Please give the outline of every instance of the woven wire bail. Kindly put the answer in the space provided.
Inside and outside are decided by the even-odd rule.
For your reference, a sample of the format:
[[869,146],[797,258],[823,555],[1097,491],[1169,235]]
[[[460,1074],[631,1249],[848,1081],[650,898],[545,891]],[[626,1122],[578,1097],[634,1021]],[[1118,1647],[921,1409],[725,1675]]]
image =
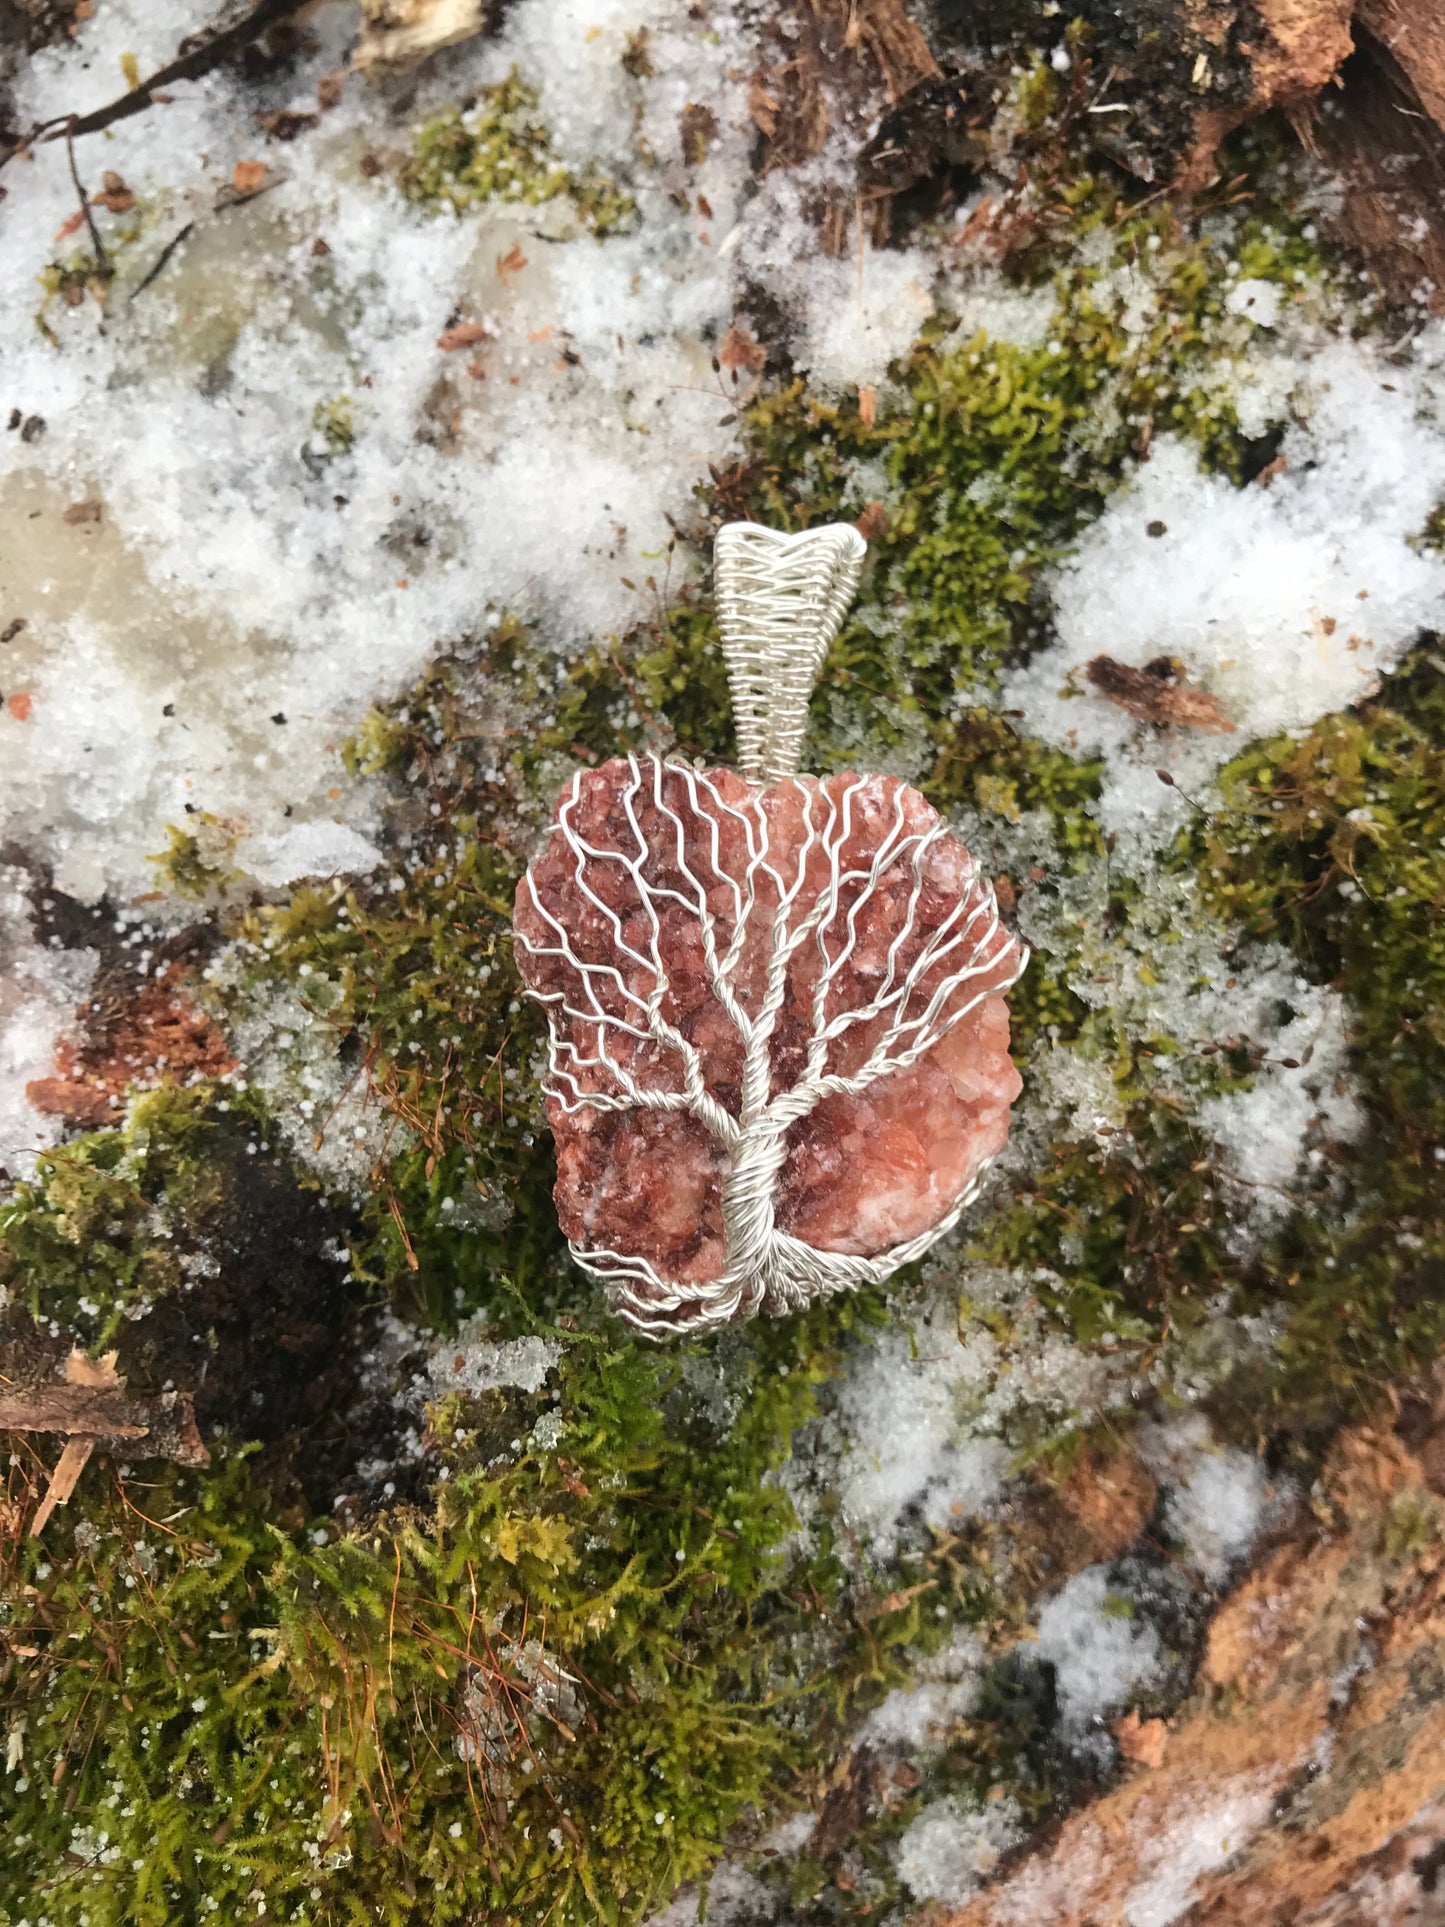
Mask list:
[[752,783],[771,782],[797,772],[807,721],[808,702],[825,657],[855,594],[867,548],[864,539],[851,524],[833,524],[791,535],[740,521],[723,526],[715,541],[715,604],[732,693],[741,773]]

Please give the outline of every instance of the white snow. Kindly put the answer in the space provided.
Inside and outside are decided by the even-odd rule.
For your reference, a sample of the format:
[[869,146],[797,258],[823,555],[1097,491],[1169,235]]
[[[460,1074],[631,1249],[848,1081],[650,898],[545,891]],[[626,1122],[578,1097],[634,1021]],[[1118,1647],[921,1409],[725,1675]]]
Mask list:
[[1253,1834],[1270,1818],[1277,1782],[1261,1782],[1242,1777],[1229,1783],[1209,1805],[1170,1816],[1167,1826],[1146,1845],[1140,1858],[1147,1875],[1126,1894],[1121,1909],[1126,1927],[1168,1927],[1187,1910],[1201,1876],[1226,1865],[1244,1850]]
[[[544,641],[570,648],[628,622],[697,478],[732,445],[708,343],[732,318],[729,266],[717,247],[738,209],[748,154],[739,29],[724,9],[701,21],[660,0],[529,1],[510,10],[504,34],[453,49],[424,75],[401,123],[357,80],[316,130],[282,147],[265,145],[254,124],[255,90],[218,73],[76,153],[83,169],[118,171],[139,198],[145,232],[126,256],[103,330],[93,303],[46,308],[56,344],[35,329],[39,270],[82,245],[51,240],[75,206],[61,145],[7,172],[10,274],[0,292],[7,403],[46,423],[37,439],[0,435],[0,572],[6,616],[27,624],[5,653],[3,691],[31,696],[27,719],[0,710],[0,829],[49,854],[61,886],[84,898],[146,891],[147,858],[190,804],[233,826],[239,863],[272,888],[322,865],[367,866],[367,848],[333,832],[368,833],[371,799],[339,772],[336,747],[370,702],[402,689],[444,642],[504,606],[537,621]],[[392,160],[426,114],[510,72],[537,85],[559,157],[580,170],[595,162],[637,189],[638,230],[600,242],[572,222],[567,203],[489,205],[460,219],[409,206],[385,174],[365,181],[357,163],[370,144]],[[18,118],[83,108],[118,89],[122,52],[157,65],[196,24],[193,7],[117,0],[84,24],[74,44],[38,54],[18,85]],[[345,59],[356,10],[333,3],[308,17],[320,49],[293,81],[297,105]],[[216,211],[235,160],[265,158],[277,184],[254,201]],[[708,108],[718,129],[700,168],[684,168],[677,115],[688,102]],[[349,397],[354,446],[329,455],[312,431],[314,409]],[[483,316],[492,336],[470,352],[446,353],[437,339],[458,315]],[[150,289],[126,294],[187,219],[196,226]],[[620,64],[629,37],[646,30],[655,79],[636,80]],[[99,523],[66,524],[63,509],[87,498],[101,503]],[[311,826],[328,826],[326,847],[305,845]]]
[[29,1175],[37,1151],[51,1147],[61,1135],[61,1120],[36,1112],[24,1097],[26,1083],[54,1075],[53,1052],[72,1025],[76,1004],[90,988],[97,963],[93,951],[58,952],[48,949],[37,940],[25,873],[14,866],[0,865],[0,1167],[14,1176]]
[[339,873],[365,874],[381,864],[382,853],[373,842],[349,826],[315,819],[281,832],[251,836],[240,843],[234,852],[235,860],[254,880],[276,890],[308,878],[328,878]]
[[892,1323],[851,1354],[831,1411],[803,1430],[780,1477],[806,1532],[812,1527],[821,1493],[835,1497],[850,1536],[867,1562],[885,1564],[978,1516],[989,1517],[1005,1494],[1016,1451],[1003,1434],[1011,1423],[1045,1424],[1056,1434],[1128,1397],[1133,1366],[1075,1342],[1034,1296],[1034,1286],[1062,1290],[1066,1281],[1047,1271],[1022,1273],[977,1266],[960,1269],[955,1248],[945,1241],[930,1264],[930,1294],[916,1305],[900,1304]]
[[800,288],[802,321],[796,358],[822,392],[835,392],[883,380],[890,362],[909,351],[933,308],[937,262],[919,251],[868,249],[856,258],[798,262],[793,271]]
[[[736,1860],[724,1858],[711,1873],[707,1886],[705,1927],[762,1927],[779,1919],[779,1895]],[[647,1917],[646,1927],[698,1927],[700,1908],[698,1888],[689,1885],[681,1889],[665,1907]]]
[[1294,1501],[1294,1488],[1286,1481],[1272,1483],[1258,1459],[1238,1449],[1218,1444],[1202,1414],[1192,1413],[1165,1423],[1140,1428],[1138,1443],[1147,1464],[1166,1487],[1165,1522],[1170,1534],[1180,1542],[1186,1560],[1211,1585],[1223,1584],[1248,1553],[1263,1529],[1281,1516]]
[[895,1860],[900,1876],[917,1899],[960,1905],[994,1867],[1002,1854],[1023,1836],[1022,1815],[1015,1802],[1005,1798],[978,1808],[950,1795],[925,1804],[898,1841]]
[[[1304,978],[1287,949],[1270,941],[1237,946],[1229,930],[1206,914],[1193,879],[1158,872],[1146,877],[1124,928],[1111,928],[1105,916],[1109,868],[1102,862],[1067,880],[1050,875],[1022,892],[1017,920],[1028,939],[1064,966],[1069,985],[1088,1007],[1108,1015],[1111,1029],[1145,1041],[1158,1036],[1169,1048],[1152,1066],[1160,1089],[1186,1104],[1216,1148],[1216,1161],[1237,1187],[1243,1203],[1234,1233],[1242,1245],[1289,1210],[1297,1175],[1330,1142],[1351,1142],[1364,1123],[1347,1064],[1347,1011],[1337,994]],[[1046,1120],[1043,1142],[1057,1141],[1060,1125],[1070,1124],[1078,1136],[1106,1140],[1121,1127],[1121,1109],[1106,1068],[1075,1045],[1044,1052],[1022,1118],[1026,1139],[1036,1105]],[[1254,1046],[1248,1089],[1200,1094],[1198,1083],[1220,1048],[1232,1041]]]
[[1227,313],[1246,317],[1258,326],[1273,329],[1279,322],[1282,302],[1281,290],[1277,283],[1255,278],[1247,278],[1236,282],[1224,300]]
[[979,1678],[987,1657],[977,1635],[960,1627],[940,1651],[919,1661],[907,1686],[894,1689],[862,1722],[856,1743],[896,1747],[910,1753],[933,1751],[946,1744],[949,1729],[968,1716],[977,1702]]
[[[342,1063],[334,1030],[318,1017],[334,993],[325,977],[313,974],[306,982],[306,994],[276,984],[254,991],[233,1012],[231,1038],[247,1080],[266,1095],[291,1154],[338,1188],[362,1195],[378,1162],[406,1147],[411,1135],[374,1095],[362,1065]],[[244,969],[246,957],[240,950],[222,960],[216,971],[222,981]]]
[[[1004,705],[1024,711],[1028,730],[1076,751],[1105,754],[1110,767],[1100,817],[1121,839],[1121,859],[1173,832],[1219,765],[1250,737],[1297,729],[1370,693],[1420,634],[1445,620],[1445,562],[1415,542],[1445,490],[1445,437],[1440,428],[1441,338],[1438,329],[1417,344],[1413,360],[1387,363],[1370,343],[1339,341],[1319,346],[1307,357],[1255,362],[1292,395],[1293,417],[1280,446],[1287,468],[1268,484],[1239,487],[1205,471],[1184,443],[1162,438],[1090,529],[1054,580],[1056,640],[1005,684]],[[1149,729],[1093,691],[1082,678],[1083,665],[1101,653],[1135,668],[1168,655],[1214,695],[1239,735]],[[1169,789],[1154,773],[1163,766],[1178,785]]]
[[515,1388],[531,1393],[539,1391],[561,1356],[561,1343],[532,1335],[496,1343],[477,1336],[485,1321],[474,1318],[458,1332],[456,1339],[436,1348],[426,1367],[432,1397],[461,1391],[473,1395],[500,1388]]
[[1040,1610],[1035,1655],[1055,1666],[1057,1695],[1065,1731],[1080,1739],[1095,1722],[1123,1707],[1133,1692],[1157,1678],[1162,1657],[1158,1635],[1153,1626],[1135,1616],[1131,1597],[1111,1584],[1107,1567],[1095,1565],[1076,1573]]

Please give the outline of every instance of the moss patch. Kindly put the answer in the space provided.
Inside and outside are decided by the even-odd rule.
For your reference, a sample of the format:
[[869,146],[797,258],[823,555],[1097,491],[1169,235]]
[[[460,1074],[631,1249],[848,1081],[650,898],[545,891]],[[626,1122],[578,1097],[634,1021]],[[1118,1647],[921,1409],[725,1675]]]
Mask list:
[[[803,1564],[780,1557],[791,1508],[768,1474],[779,1463],[850,1329],[879,1315],[867,1297],[737,1336],[707,1367],[724,1394],[711,1418],[683,1390],[695,1347],[664,1353],[598,1331],[544,1332],[558,1359],[548,1385],[439,1401],[424,1446],[432,1503],[374,1513],[347,1535],[307,1514],[244,1448],[245,1404],[203,1474],[96,1459],[41,1543],[20,1536],[44,1475],[29,1445],[11,1461],[0,1629],[10,1659],[0,1701],[17,1768],[0,1786],[0,1920],[15,1924],[38,1896],[56,1923],[151,1923],[268,1913],[316,1922],[519,1919],[539,1905],[558,1921],[631,1920],[713,1859],[732,1823],[785,1790],[855,1702],[901,1676],[901,1649],[920,1629],[916,1610],[851,1615],[829,1533]],[[69,1307],[47,1290],[98,1210],[123,1258],[137,1258],[188,1167],[205,1110],[156,1100],[151,1139],[108,1133],[77,1141],[69,1176],[56,1164],[8,1212],[5,1229],[9,1281],[48,1317]],[[935,1584],[943,1619],[985,1611],[988,1591]],[[155,1310],[122,1336],[123,1366],[140,1376]],[[286,1295],[265,1312],[258,1295],[252,1317],[287,1346]]]
[[415,134],[412,155],[401,171],[401,188],[413,201],[462,213],[489,200],[536,206],[563,196],[571,202],[584,226],[601,235],[629,224],[635,210],[631,198],[613,182],[593,170],[574,175],[553,156],[546,127],[537,114],[538,96],[514,74],[483,92],[469,109],[451,108],[426,122]]
[[1340,1206],[1327,1214],[1300,1213],[1245,1282],[1244,1305],[1278,1300],[1289,1308],[1272,1395],[1299,1425],[1323,1426],[1342,1409],[1373,1403],[1389,1381],[1436,1356],[1445,1337],[1445,1225],[1439,1173],[1445,1158],[1445,749],[1445,674],[1429,649],[1358,711],[1327,716],[1306,734],[1253,745],[1221,773],[1226,810],[1182,840],[1179,860],[1195,865],[1207,900],[1247,931],[1285,939],[1311,978],[1337,986],[1348,998],[1353,1073],[1368,1120],[1356,1143],[1336,1152]]

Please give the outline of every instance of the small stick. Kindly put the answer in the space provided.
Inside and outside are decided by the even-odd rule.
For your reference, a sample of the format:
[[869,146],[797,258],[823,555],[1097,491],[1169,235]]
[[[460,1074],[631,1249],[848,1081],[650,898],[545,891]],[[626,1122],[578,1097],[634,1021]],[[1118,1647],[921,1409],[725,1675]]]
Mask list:
[[74,116],[66,123],[65,134],[70,171],[100,269],[109,271],[109,259],[93,214],[87,193],[81,182],[74,154],[73,142]]
[[30,1537],[39,1537],[56,1506],[67,1502],[94,1450],[96,1438],[80,1434],[68,1440],[52,1474],[48,1487],[30,1527]]
[[134,302],[138,295],[147,289],[163,270],[176,251],[194,229],[195,221],[188,221],[168,242],[144,277],[130,293],[127,304]]

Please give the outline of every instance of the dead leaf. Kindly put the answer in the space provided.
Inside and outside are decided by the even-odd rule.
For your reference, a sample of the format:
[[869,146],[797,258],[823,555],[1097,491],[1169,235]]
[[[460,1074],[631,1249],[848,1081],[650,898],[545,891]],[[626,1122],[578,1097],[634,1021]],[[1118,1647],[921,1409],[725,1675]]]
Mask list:
[[1258,486],[1267,488],[1280,476],[1287,472],[1288,468],[1287,458],[1282,453],[1260,469],[1254,479]]
[[858,410],[860,419],[865,426],[871,427],[875,424],[877,415],[877,390],[871,386],[860,386],[858,392]]
[[734,320],[728,328],[720,341],[717,352],[719,362],[722,367],[731,371],[744,369],[753,374],[760,373],[767,360],[766,350],[746,328]]
[[459,323],[447,329],[437,338],[436,346],[446,352],[452,352],[472,346],[479,342],[490,338],[490,331],[483,323],[471,321]]
[[53,239],[56,244],[69,238],[76,233],[84,221],[85,217],[84,209],[78,209],[67,218],[56,232]]
[[315,90],[319,108],[324,112],[332,110],[339,104],[343,94],[347,73],[345,68],[320,77],[317,82]]
[[1147,722],[1158,725],[1192,728],[1219,733],[1234,733],[1236,726],[1221,713],[1215,696],[1186,680],[1180,667],[1172,658],[1160,656],[1139,670],[1101,654],[1086,664],[1083,672],[1090,685],[1108,701]]
[[90,498],[70,505],[64,510],[62,519],[67,525],[78,526],[98,524],[102,518],[102,503],[97,499]]
[[867,504],[854,525],[865,541],[871,543],[885,533],[889,525],[889,516],[883,504],[875,501]]
[[504,276],[519,272],[527,267],[528,261],[519,244],[514,243],[506,255],[497,257],[496,267],[499,273]]
[[135,204],[135,196],[129,189],[122,176],[110,169],[103,174],[103,193],[93,197],[93,204],[103,207],[109,212],[117,215],[131,210]]
[[15,692],[6,699],[6,707],[11,716],[17,721],[24,722],[29,720],[32,707],[32,698],[29,692]]
[[268,171],[266,162],[241,160],[235,163],[232,175],[232,185],[237,195],[248,197],[258,192],[265,183]]

